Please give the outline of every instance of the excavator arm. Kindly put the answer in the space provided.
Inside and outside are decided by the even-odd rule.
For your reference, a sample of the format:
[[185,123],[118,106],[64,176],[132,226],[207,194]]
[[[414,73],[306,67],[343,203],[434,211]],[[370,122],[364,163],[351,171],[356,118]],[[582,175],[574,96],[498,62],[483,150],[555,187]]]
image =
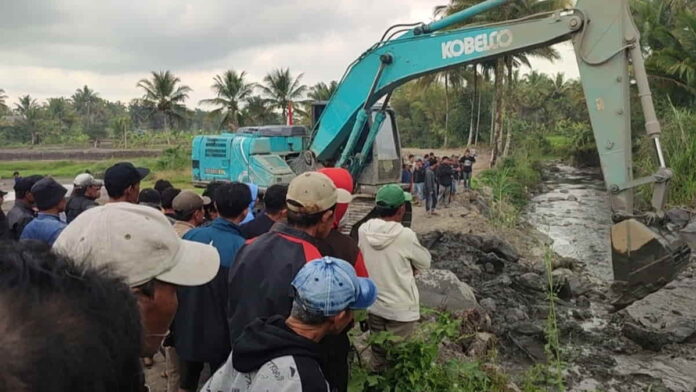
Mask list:
[[[576,8],[540,14],[513,21],[448,30],[480,13],[505,4],[508,0],[489,0],[431,24],[421,24],[394,38],[380,41],[363,54],[350,66],[314,128],[310,150],[320,162],[333,162],[349,169],[357,179],[367,163],[368,157],[385,117],[384,109],[373,115],[373,106],[383,99],[382,107],[386,109],[392,91],[407,82],[424,75],[468,64],[473,64],[572,39],[605,181],[610,195],[612,212],[615,224],[612,229],[612,256],[615,279],[623,294],[616,300],[619,306],[654,291],[674,278],[688,261],[690,251],[683,243],[658,227],[649,228],[645,225],[662,219],[668,183],[673,173],[667,168],[659,142],[660,128],[655,112],[639,42],[639,33],[633,22],[627,0],[578,0]],[[630,109],[630,87],[634,82],[637,86],[645,119],[648,136],[654,139],[660,166],[652,177],[633,179]],[[635,186],[653,185],[653,214],[635,214],[633,197]]]

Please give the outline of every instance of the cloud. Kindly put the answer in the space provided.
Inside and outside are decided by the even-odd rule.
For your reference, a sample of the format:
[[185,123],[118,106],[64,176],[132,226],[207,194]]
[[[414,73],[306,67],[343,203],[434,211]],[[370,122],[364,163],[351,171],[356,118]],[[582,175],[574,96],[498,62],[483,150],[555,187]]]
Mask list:
[[305,83],[339,79],[348,64],[374,43],[388,26],[401,22],[430,21],[434,7],[445,2],[441,0],[204,0],[64,0],[47,2],[43,0],[1,0],[0,21],[0,88],[5,89],[13,103],[19,95],[28,94],[40,98],[72,94],[76,88],[86,84],[108,99],[127,101],[142,94],[134,85],[153,70],[170,69],[194,90],[190,95],[189,106],[195,106],[199,100],[209,97],[212,77],[226,69],[245,70],[253,81],[258,81],[273,68],[288,67],[295,73],[304,72]]

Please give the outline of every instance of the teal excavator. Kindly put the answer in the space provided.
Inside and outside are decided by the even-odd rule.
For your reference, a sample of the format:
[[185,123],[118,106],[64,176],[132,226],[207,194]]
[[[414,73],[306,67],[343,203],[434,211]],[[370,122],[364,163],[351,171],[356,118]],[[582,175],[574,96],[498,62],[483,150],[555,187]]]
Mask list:
[[[381,184],[400,182],[401,156],[399,136],[394,115],[388,105],[392,92],[405,83],[421,76],[465,65],[478,63],[569,40],[573,43],[604,177],[609,195],[614,224],[611,230],[612,256],[617,306],[623,306],[660,288],[673,279],[688,263],[691,252],[678,235],[664,229],[664,210],[668,184],[673,175],[667,167],[660,143],[661,128],[656,115],[640,45],[638,31],[633,21],[627,0],[578,0],[576,7],[533,15],[520,19],[484,25],[465,25],[466,21],[481,13],[503,5],[510,0],[489,0],[429,24],[396,25],[387,30],[383,37],[350,65],[330,100],[316,108],[317,117],[311,134],[306,137],[301,127],[273,126],[242,128],[237,133],[198,137],[193,144],[194,183],[223,179],[258,183],[262,187],[287,180],[298,173],[323,166],[338,166],[347,168],[357,180],[355,192],[359,196],[350,208],[346,219],[357,223],[367,212],[362,206]],[[653,175],[642,178],[633,178],[630,90],[633,86],[637,89],[646,123],[647,136],[653,139],[659,165]],[[634,189],[640,186],[653,186],[652,212],[634,211]]]

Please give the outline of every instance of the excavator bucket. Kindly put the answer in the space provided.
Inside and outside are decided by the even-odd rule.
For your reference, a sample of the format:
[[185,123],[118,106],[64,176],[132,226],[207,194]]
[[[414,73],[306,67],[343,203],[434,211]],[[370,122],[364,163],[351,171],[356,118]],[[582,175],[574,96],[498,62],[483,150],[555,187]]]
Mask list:
[[679,235],[660,228],[651,228],[633,218],[614,225],[611,229],[612,259],[615,282],[611,289],[615,293],[612,303],[617,308],[622,308],[658,290],[674,279],[689,264],[690,254],[690,249]]

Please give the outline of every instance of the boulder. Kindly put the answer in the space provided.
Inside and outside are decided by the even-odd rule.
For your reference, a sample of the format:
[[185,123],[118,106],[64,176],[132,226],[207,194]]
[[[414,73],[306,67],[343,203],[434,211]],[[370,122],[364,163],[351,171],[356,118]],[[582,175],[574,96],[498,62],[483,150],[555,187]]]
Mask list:
[[696,279],[691,278],[673,282],[664,289],[651,294],[641,300],[635,302],[620,312],[624,318],[623,334],[644,348],[658,351],[665,345],[684,342],[696,336],[696,308],[693,303],[696,296]]
[[496,302],[491,298],[485,298],[480,301],[481,308],[482,307],[487,311],[490,313],[495,313],[497,309]]
[[540,275],[536,273],[532,272],[528,272],[517,277],[516,282],[524,288],[542,292],[545,291],[545,282],[544,278]]
[[572,201],[577,202],[578,200],[578,198],[574,195],[569,195],[567,199],[568,201]]
[[690,222],[691,216],[690,211],[680,208],[674,208],[666,211],[666,216],[670,224],[672,224],[675,229],[680,229],[685,227]]
[[420,273],[416,277],[416,283],[419,290],[421,305],[428,307],[450,311],[458,311],[467,310],[478,307],[478,303],[476,297],[472,288],[465,283],[460,281],[454,273],[448,270],[431,269]]
[[495,335],[490,333],[484,332],[478,332],[474,337],[473,342],[468,346],[467,351],[467,355],[471,357],[479,358],[485,356],[489,350],[495,347],[496,337]]

